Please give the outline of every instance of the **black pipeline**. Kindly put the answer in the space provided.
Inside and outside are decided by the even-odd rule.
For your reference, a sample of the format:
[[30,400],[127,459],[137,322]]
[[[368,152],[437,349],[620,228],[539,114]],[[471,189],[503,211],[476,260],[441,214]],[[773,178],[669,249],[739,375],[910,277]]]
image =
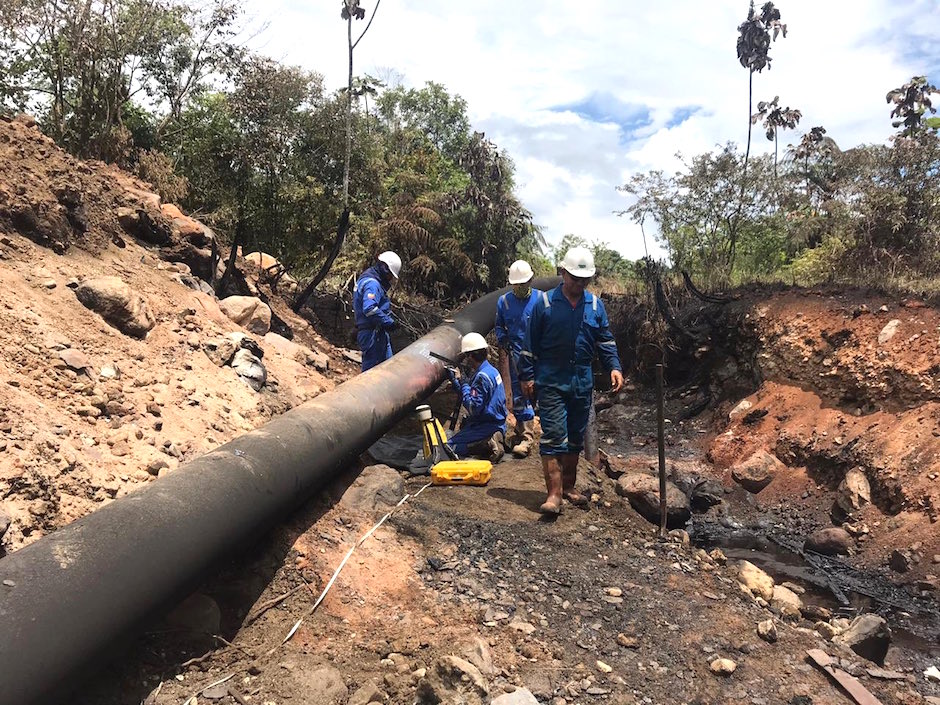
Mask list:
[[[101,665],[113,645],[134,636],[150,618],[186,596],[214,566],[276,524],[325,485],[335,475],[435,390],[444,377],[443,367],[429,353],[457,358],[461,334],[473,331],[485,333],[493,327],[497,291],[470,304],[458,314],[381,365],[205,455],[181,466],[177,471],[77,521],[0,560],[0,705],[46,703]],[[557,278],[533,282],[537,288],[556,286]]]

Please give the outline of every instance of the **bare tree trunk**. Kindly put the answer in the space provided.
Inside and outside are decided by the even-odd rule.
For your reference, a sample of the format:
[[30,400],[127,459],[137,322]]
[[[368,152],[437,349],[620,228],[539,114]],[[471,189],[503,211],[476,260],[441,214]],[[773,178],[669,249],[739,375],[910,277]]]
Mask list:
[[347,21],[348,45],[348,73],[346,119],[346,140],[344,162],[343,189],[343,197],[342,204],[345,211],[348,207],[348,201],[352,139],[352,101],[353,79],[353,49],[354,47],[352,39],[352,17],[351,13]]
[[326,277],[333,263],[340,252],[347,232],[350,224],[350,213],[348,209],[345,209],[342,214],[338,225],[337,234],[333,247],[326,260],[312,280],[297,297],[292,307],[294,312],[299,312],[322,280]]

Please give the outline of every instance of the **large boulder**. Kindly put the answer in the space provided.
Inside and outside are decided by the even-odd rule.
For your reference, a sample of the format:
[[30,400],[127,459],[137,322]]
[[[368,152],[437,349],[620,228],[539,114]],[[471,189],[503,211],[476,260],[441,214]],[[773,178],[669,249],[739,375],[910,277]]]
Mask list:
[[76,296],[83,305],[99,314],[111,325],[127,335],[143,339],[154,326],[156,321],[145,300],[118,277],[105,276],[86,280],[75,289]]
[[738,565],[738,581],[753,594],[760,597],[769,602],[772,600],[774,593],[774,581],[767,573],[749,561],[741,560]]
[[398,504],[404,494],[404,482],[402,476],[394,469],[387,465],[379,464],[364,468],[357,478],[345,492],[340,503],[348,509],[368,513],[378,511],[384,512]]
[[269,332],[271,321],[271,310],[266,304],[256,297],[242,296],[230,296],[223,299],[218,303],[221,309],[232,321],[244,327],[251,332],[260,335],[264,335]]
[[864,614],[855,618],[847,629],[833,638],[833,643],[850,648],[862,657],[882,665],[891,641],[891,631],[885,619],[875,614]]
[[[618,494],[627,498],[633,508],[647,520],[655,524],[660,523],[659,481],[657,477],[641,473],[626,473],[617,480],[616,490]],[[680,528],[686,524],[691,516],[689,498],[675,484],[666,482],[667,527],[672,528]]]
[[798,620],[801,616],[802,601],[799,596],[789,589],[780,585],[774,585],[773,592],[770,601],[771,608],[783,618]]
[[758,450],[742,463],[735,465],[732,469],[732,479],[749,492],[757,494],[770,484],[776,475],[786,468],[775,456],[763,450]]
[[12,522],[12,519],[6,511],[0,506],[0,539],[2,539]]
[[838,488],[832,514],[839,518],[846,518],[867,505],[871,503],[871,491],[870,484],[863,470],[857,467],[848,471]]
[[815,531],[804,540],[804,549],[829,556],[840,555],[848,555],[855,542],[849,533],[843,529],[835,527],[831,527]]
[[466,705],[483,705],[490,702],[488,684],[478,669],[470,663],[455,656],[445,656],[435,661],[426,675],[420,682],[416,694],[419,705],[457,704]]
[[241,379],[247,383],[255,392],[260,391],[266,383],[267,379],[267,374],[266,369],[258,356],[257,356],[248,348],[242,347],[236,351],[229,365],[234,369]]

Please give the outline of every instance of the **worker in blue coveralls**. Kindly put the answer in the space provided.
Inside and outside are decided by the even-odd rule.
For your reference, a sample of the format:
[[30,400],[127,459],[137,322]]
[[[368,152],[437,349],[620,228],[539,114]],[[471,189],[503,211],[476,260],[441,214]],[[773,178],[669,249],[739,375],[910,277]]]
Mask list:
[[505,391],[500,373],[487,360],[488,346],[484,337],[480,333],[470,332],[461,339],[460,370],[449,369],[452,384],[468,413],[461,428],[449,441],[458,456],[463,457],[471,456],[489,460],[495,464],[503,457],[507,415]]
[[593,254],[586,248],[574,247],[567,252],[561,264],[563,283],[556,288],[541,295],[532,312],[519,365],[522,390],[531,399],[537,399],[541,426],[540,452],[548,497],[539,510],[546,515],[559,515],[563,498],[575,505],[585,505],[588,500],[576,490],[578,456],[584,445],[584,434],[593,397],[592,362],[596,351],[610,375],[612,393],[618,392],[623,386],[622,368],[604,305],[596,295],[586,292],[585,288],[595,273]]
[[510,378],[511,402],[515,423],[511,451],[517,457],[528,457],[535,441],[535,413],[531,401],[523,394],[519,383],[518,367],[526,330],[532,309],[542,292],[531,287],[530,282],[534,274],[531,267],[525,260],[518,260],[510,266],[508,279],[513,291],[502,295],[498,300],[495,324],[495,332],[500,350],[500,371]]
[[392,353],[389,332],[397,326],[391,314],[391,304],[387,293],[399,276],[402,264],[399,255],[389,250],[379,255],[375,264],[364,271],[355,284],[353,302],[358,345],[362,353],[361,371],[365,372],[391,357]]

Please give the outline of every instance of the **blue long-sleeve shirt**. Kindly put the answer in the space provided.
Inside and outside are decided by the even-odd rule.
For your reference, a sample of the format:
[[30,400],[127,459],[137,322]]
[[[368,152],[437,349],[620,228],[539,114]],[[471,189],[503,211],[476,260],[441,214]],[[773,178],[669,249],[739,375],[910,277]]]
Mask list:
[[474,425],[491,423],[503,429],[507,417],[506,398],[503,382],[499,373],[488,361],[484,360],[470,381],[459,383],[452,376],[452,382],[456,392],[460,394],[463,406],[468,409],[468,422]]
[[526,329],[531,312],[542,292],[536,289],[532,289],[527,299],[520,299],[511,291],[504,294],[498,299],[495,326],[495,333],[499,346],[518,355],[522,350]]
[[391,304],[382,285],[380,276],[374,267],[370,267],[360,276],[355,285],[353,301],[356,327],[360,330],[371,329],[391,330],[395,328],[395,321],[391,314]]
[[519,376],[522,381],[535,381],[537,386],[557,388],[562,391],[572,391],[579,396],[590,393],[593,383],[591,366],[596,350],[606,370],[622,370],[621,364],[605,308],[599,297],[587,291],[575,307],[565,298],[560,285],[551,291],[542,293],[533,308],[527,329],[519,364]]

